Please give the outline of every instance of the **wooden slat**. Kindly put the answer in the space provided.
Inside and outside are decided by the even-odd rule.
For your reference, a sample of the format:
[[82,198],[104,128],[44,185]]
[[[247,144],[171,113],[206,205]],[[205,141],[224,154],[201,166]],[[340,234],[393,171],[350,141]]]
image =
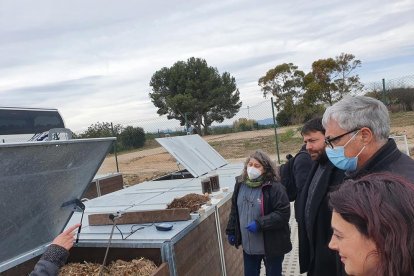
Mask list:
[[[190,213],[190,209],[186,208],[177,208],[173,209],[159,210],[139,211],[131,212],[124,213],[121,217],[117,219],[116,224],[139,224],[143,223],[164,222],[177,221],[188,220],[191,218]],[[88,216],[89,221],[89,225],[93,226],[100,225],[110,225],[114,223],[109,218],[110,213],[106,213],[104,214],[92,214]]]
[[151,276],[170,276],[169,270],[168,263],[162,263],[158,268],[158,269],[151,274]]

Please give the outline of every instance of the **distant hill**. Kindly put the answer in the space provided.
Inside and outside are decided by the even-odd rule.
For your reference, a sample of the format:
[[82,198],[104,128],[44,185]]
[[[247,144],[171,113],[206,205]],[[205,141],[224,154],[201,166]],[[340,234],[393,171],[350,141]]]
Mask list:
[[260,125],[273,125],[273,118],[265,118],[267,119],[257,120],[257,123]]

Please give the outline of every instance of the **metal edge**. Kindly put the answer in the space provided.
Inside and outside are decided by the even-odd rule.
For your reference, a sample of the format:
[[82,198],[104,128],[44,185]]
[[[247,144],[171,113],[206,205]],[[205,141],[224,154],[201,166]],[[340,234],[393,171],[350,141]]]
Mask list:
[[118,138],[114,137],[107,137],[105,138],[99,138],[81,139],[61,140],[41,141],[30,141],[26,142],[10,143],[0,143],[0,148],[3,147],[7,147],[26,146],[28,145],[33,146],[43,146],[46,144],[50,145],[69,144],[81,142],[87,142],[108,141],[114,141]]

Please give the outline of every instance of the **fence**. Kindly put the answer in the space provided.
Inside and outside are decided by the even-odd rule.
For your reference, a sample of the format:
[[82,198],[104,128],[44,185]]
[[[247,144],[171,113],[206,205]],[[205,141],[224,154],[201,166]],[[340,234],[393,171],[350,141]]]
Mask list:
[[[302,144],[302,138],[299,132],[304,122],[285,126],[285,122],[279,120],[275,129],[271,98],[257,104],[248,106],[242,106],[239,111],[234,117],[219,124],[212,124],[208,135],[202,137],[229,162],[241,162],[254,150],[259,148],[270,154],[276,162],[284,162],[287,153],[295,154]],[[184,168],[179,163],[155,142],[153,138],[180,135],[185,135],[187,130],[175,120],[168,120],[165,115],[154,119],[149,119],[130,123],[144,128],[148,132],[146,144],[144,150],[118,155],[119,169],[124,175],[126,183],[137,183],[156,178]],[[391,136],[399,136],[396,140],[401,150],[406,152],[407,148],[413,155],[414,132],[414,75],[396,79],[379,81],[365,84],[363,89],[359,94],[372,96],[384,101],[391,110]],[[101,172],[114,171],[115,165],[113,158],[106,160]],[[407,139],[401,138],[400,135],[405,135]]]

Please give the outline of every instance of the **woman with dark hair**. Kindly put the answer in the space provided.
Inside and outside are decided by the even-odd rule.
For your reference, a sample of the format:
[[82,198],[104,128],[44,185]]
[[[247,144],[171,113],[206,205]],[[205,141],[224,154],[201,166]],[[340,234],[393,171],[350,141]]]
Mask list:
[[357,276],[361,275],[396,276],[414,276],[414,237],[413,233],[414,225],[414,185],[401,177],[390,174],[371,174],[357,180],[349,180],[344,182],[337,191],[331,192],[329,202],[333,210],[332,221],[333,235],[328,247],[338,252],[347,274]]
[[267,276],[280,276],[282,272],[282,263],[284,258],[284,254],[288,253],[292,248],[290,237],[289,219],[290,217],[290,203],[285,189],[280,182],[280,177],[275,169],[274,165],[270,158],[261,150],[258,150],[246,159],[240,180],[235,185],[233,194],[231,211],[226,231],[229,243],[237,248],[241,244],[243,248],[244,271],[244,275],[249,276],[260,276],[261,261],[264,260]]

